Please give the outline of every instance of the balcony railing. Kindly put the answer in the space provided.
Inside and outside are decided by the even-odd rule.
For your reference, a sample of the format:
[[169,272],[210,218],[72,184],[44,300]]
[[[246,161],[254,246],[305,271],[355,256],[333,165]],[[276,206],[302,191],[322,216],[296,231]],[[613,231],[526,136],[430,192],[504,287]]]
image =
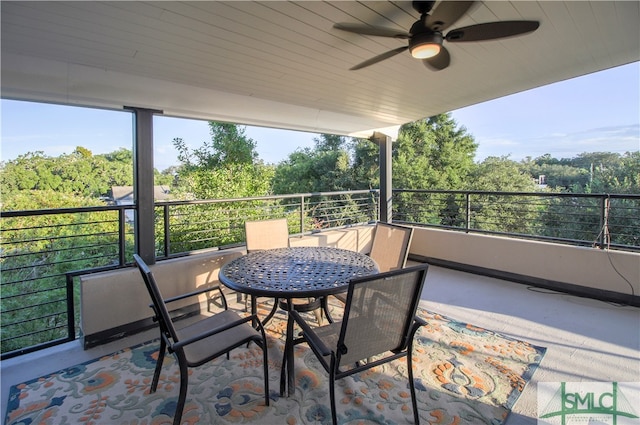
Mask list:
[[[123,267],[130,263],[135,249],[135,206],[131,205],[110,206],[46,210],[1,212],[0,244],[1,286],[0,296],[2,348],[2,357],[6,358],[75,339],[77,335],[79,288],[73,279],[78,275]],[[287,217],[291,234],[309,233],[324,229],[374,221],[378,218],[378,191],[358,191],[319,193],[218,200],[162,202],[156,204],[156,256],[164,259],[200,249],[229,247],[244,244],[244,220],[252,220]]]
[[640,195],[618,194],[599,194],[539,193],[463,191],[413,190],[393,190],[393,221],[419,226],[439,227],[445,229],[549,241],[602,248],[612,248],[636,251],[640,249]]
[[378,217],[378,191],[361,190],[357,191],[314,193],[215,200],[160,202],[156,203],[156,235],[163,235],[157,239],[156,254],[159,258],[168,257],[195,250],[216,247],[226,247],[243,244],[245,239],[244,222],[250,220],[260,220],[274,218],[287,218],[290,235],[303,234],[319,230],[375,221]]
[[[0,213],[1,312],[2,357],[6,358],[77,338],[79,287],[73,278],[82,274],[127,266],[135,249],[135,205],[110,206],[29,211],[8,211]],[[420,226],[432,226],[452,230],[548,240],[557,242],[640,251],[640,195],[588,195],[405,190],[394,190],[394,221]],[[199,249],[228,247],[243,245],[245,220],[287,217],[291,234],[305,234],[320,230],[376,221],[379,216],[379,193],[365,190],[217,200],[162,202],[156,203],[156,254],[159,259],[177,256]]]

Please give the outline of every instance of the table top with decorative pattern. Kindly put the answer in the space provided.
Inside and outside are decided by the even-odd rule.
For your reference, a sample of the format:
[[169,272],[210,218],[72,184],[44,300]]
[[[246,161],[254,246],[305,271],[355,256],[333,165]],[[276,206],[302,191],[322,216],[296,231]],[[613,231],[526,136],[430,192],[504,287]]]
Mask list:
[[345,291],[350,279],[379,272],[377,265],[369,256],[350,250],[326,247],[291,247],[251,252],[224,265],[219,272],[219,280],[225,285],[234,290],[251,295],[284,298],[316,297]]

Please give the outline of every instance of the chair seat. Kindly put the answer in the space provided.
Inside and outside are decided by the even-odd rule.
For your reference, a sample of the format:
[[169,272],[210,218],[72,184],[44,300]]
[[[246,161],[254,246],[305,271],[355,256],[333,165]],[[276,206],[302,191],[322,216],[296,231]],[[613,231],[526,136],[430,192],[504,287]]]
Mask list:
[[[375,355],[379,355],[386,350],[378,350],[378,346],[387,347],[393,347],[393,341],[397,339],[391,332],[397,332],[397,329],[392,329],[386,330],[384,324],[379,327],[376,323],[375,327],[380,330],[377,334],[377,338],[371,339],[367,334],[356,336],[357,344],[352,344],[352,348],[349,353],[343,354],[341,362],[339,366],[349,368],[356,362],[368,359]],[[338,348],[338,342],[342,326],[342,322],[335,322],[328,325],[314,328],[314,334],[332,351],[337,352]],[[357,326],[358,321],[371,321],[365,318],[351,319],[351,323]],[[330,356],[325,356],[327,363]]]
[[[327,325],[314,328],[315,335],[319,338],[326,347],[333,351],[336,350],[341,329],[342,325],[342,322],[334,322]],[[329,360],[327,359],[331,356],[325,356],[326,361],[328,365]]]
[[[238,326],[185,346],[184,349],[186,359],[189,366],[194,367],[202,364],[229,351],[229,347],[237,347],[253,339],[257,340],[261,340],[261,334],[248,323]],[[185,340],[202,334],[213,329],[241,319],[239,315],[233,311],[229,310],[225,310],[215,315],[199,321],[195,323],[176,330],[180,340]],[[218,351],[215,347],[219,347]]]

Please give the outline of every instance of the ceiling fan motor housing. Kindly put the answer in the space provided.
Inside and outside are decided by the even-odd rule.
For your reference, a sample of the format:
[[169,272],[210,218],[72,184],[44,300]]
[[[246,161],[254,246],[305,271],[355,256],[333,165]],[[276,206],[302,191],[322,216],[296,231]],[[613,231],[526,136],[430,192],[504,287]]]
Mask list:
[[440,51],[443,42],[443,38],[442,34],[438,32],[427,31],[416,34],[413,34],[409,41],[409,48],[413,57],[421,59],[425,59],[437,55]]

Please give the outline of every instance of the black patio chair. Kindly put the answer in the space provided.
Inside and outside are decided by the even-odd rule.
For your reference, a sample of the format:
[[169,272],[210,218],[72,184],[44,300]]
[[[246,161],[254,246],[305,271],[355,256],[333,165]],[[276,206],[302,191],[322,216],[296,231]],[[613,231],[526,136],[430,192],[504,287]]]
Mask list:
[[331,412],[333,424],[337,425],[337,418],[335,400],[335,381],[351,375],[399,358],[407,357],[408,374],[415,424],[419,424],[419,420],[412,367],[412,349],[415,332],[427,322],[415,315],[428,269],[428,264],[373,275],[352,279],[348,289],[343,320],[324,326],[313,328],[295,311],[290,312],[289,320],[294,320],[302,330],[301,338],[294,339],[288,335],[285,350],[293,350],[293,345],[302,342],[307,343],[329,375]]
[[[176,327],[167,307],[168,303],[199,295],[218,288],[213,287],[166,299],[162,297],[153,274],[148,266],[136,253],[134,259],[137,266],[141,273],[152,301],[151,307],[155,315],[154,320],[158,321],[161,335],[159,355],[157,360],[151,387],[152,394],[156,390],[166,350],[176,357],[180,372],[180,385],[178,401],[173,421],[174,425],[180,424],[186,399],[188,383],[188,368],[199,366],[224,354],[228,357],[231,350],[252,341],[262,348],[263,356],[265,404],[269,406],[268,363],[266,337],[263,328],[255,316],[241,317],[233,311],[225,309],[221,312],[182,327]],[[254,329],[249,323],[255,320],[258,324],[258,330]]]

